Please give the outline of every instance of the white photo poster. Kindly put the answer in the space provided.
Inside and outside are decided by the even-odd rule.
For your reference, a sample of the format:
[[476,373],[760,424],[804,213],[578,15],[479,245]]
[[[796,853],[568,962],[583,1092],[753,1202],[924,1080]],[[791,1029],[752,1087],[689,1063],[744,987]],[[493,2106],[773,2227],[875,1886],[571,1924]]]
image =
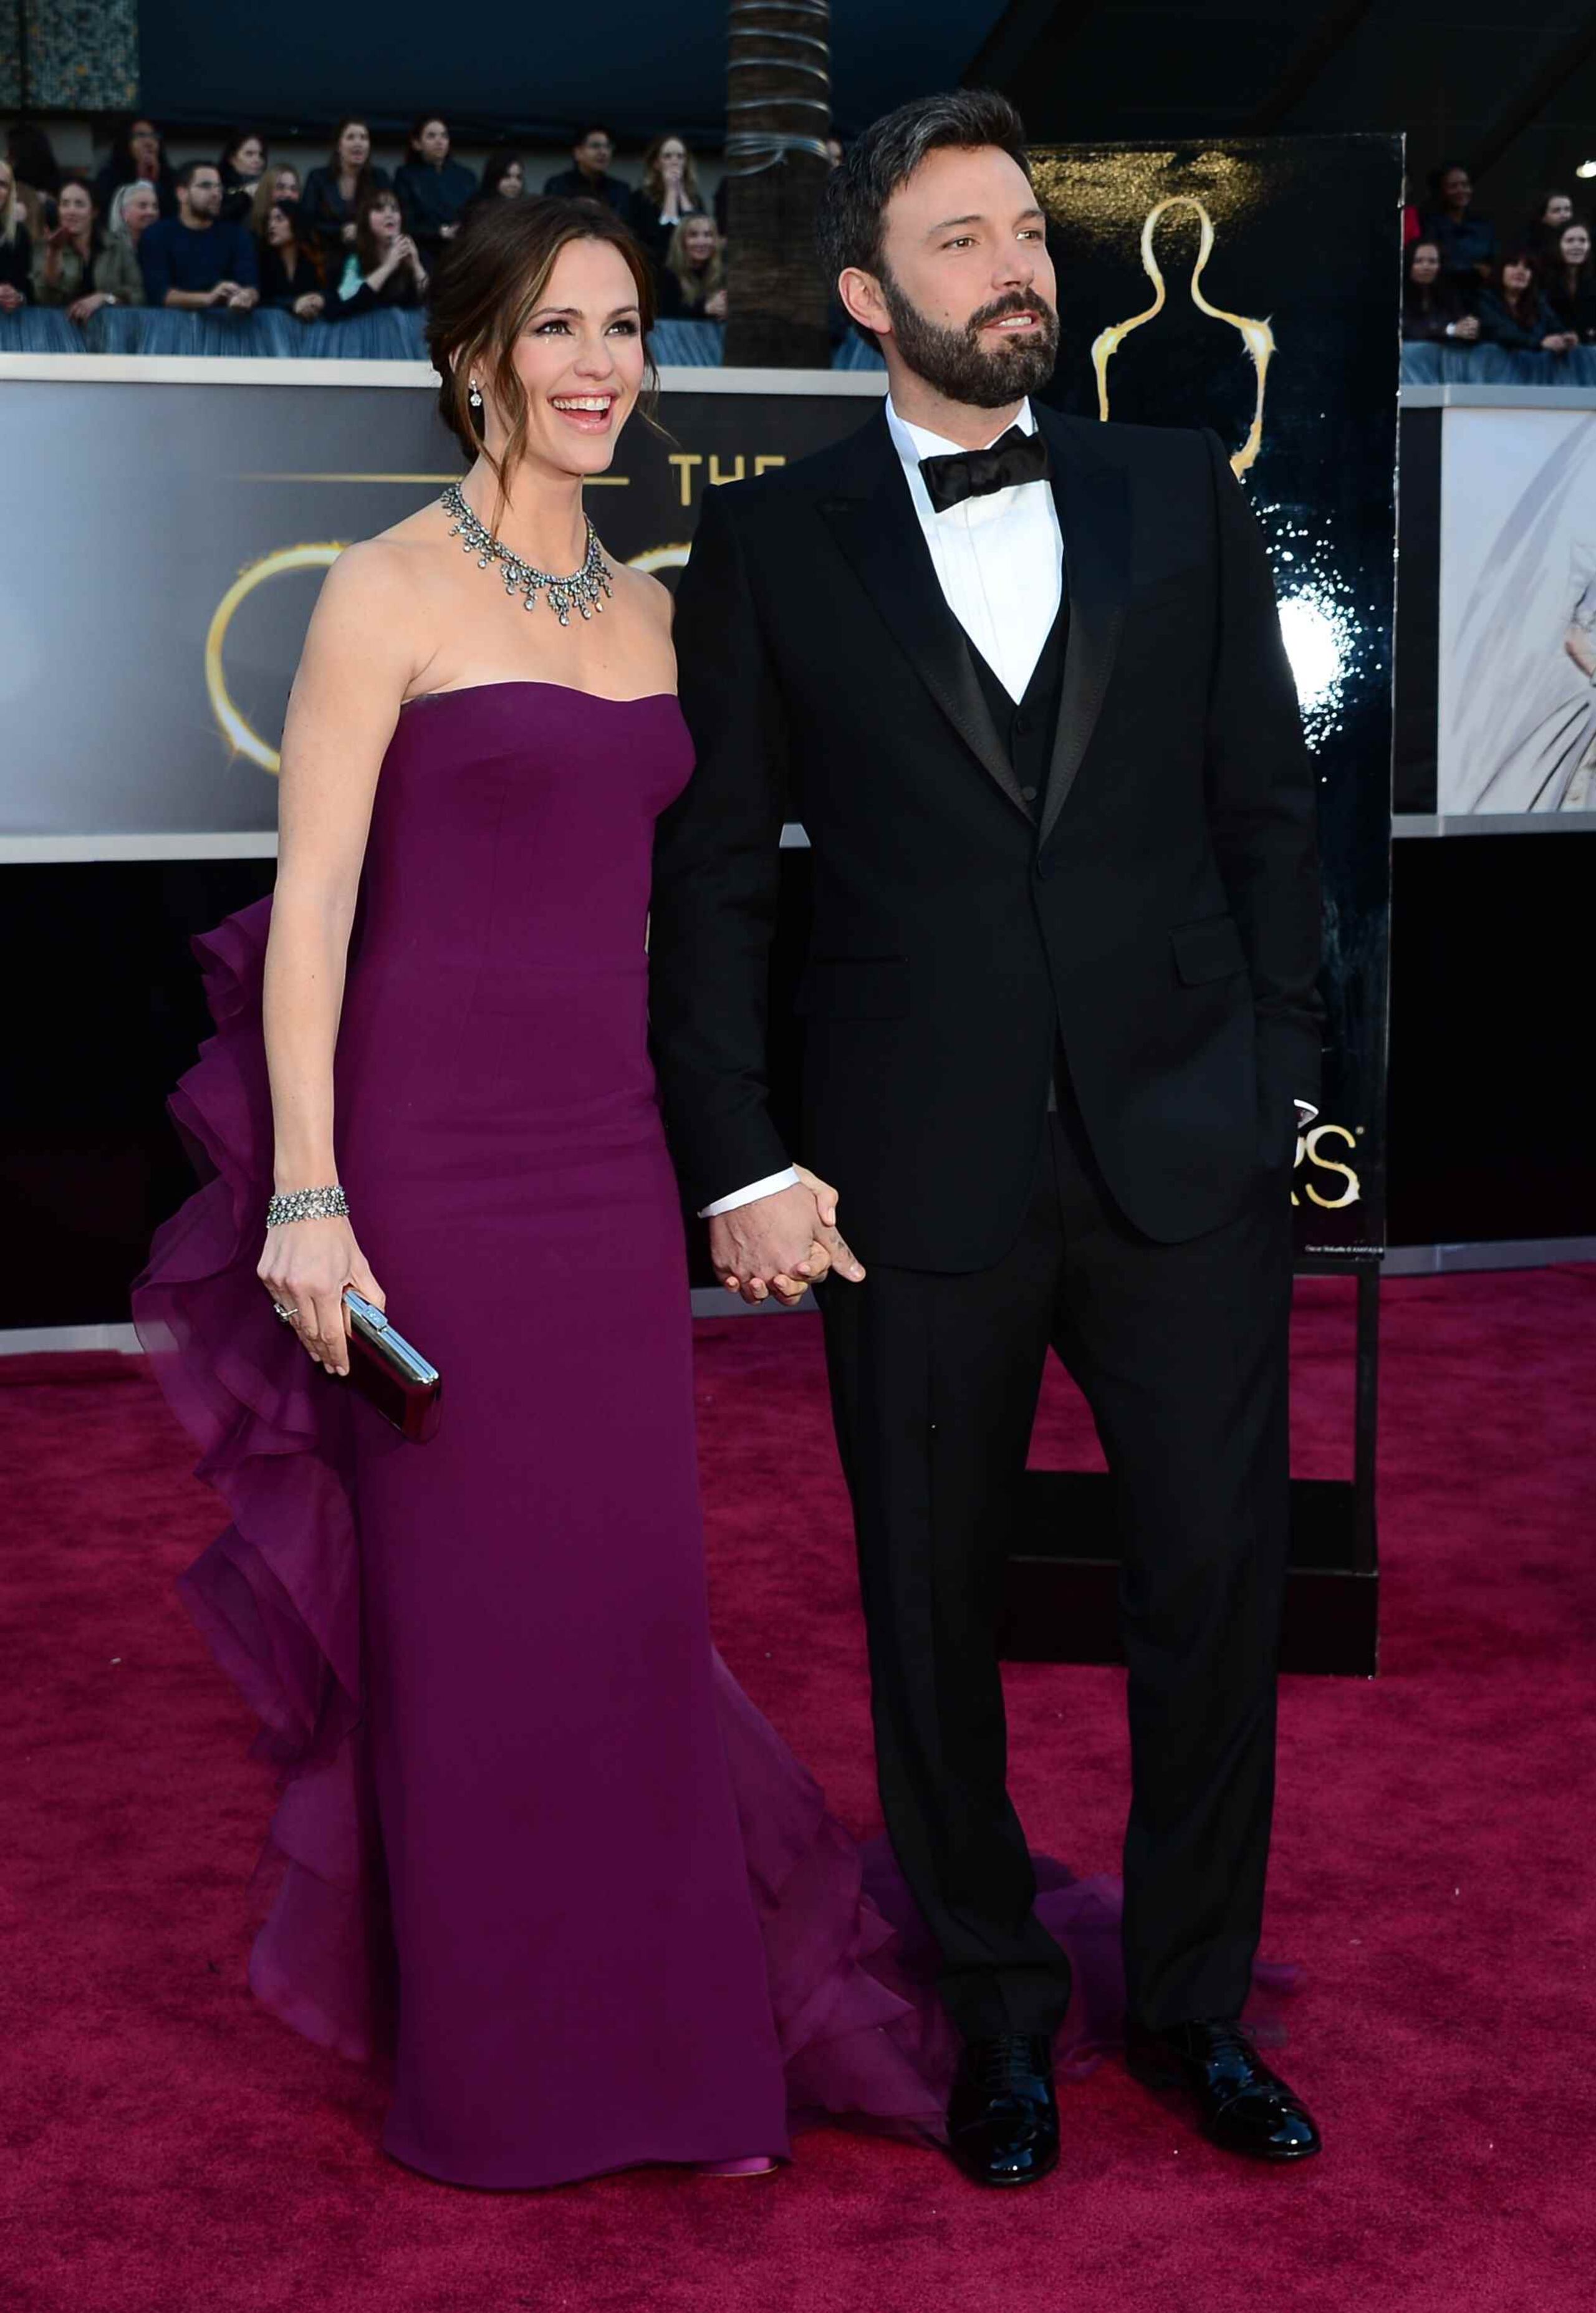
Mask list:
[[1447,409],[1443,418],[1438,769],[1438,810],[1446,814],[1575,814],[1596,811],[1596,409]]

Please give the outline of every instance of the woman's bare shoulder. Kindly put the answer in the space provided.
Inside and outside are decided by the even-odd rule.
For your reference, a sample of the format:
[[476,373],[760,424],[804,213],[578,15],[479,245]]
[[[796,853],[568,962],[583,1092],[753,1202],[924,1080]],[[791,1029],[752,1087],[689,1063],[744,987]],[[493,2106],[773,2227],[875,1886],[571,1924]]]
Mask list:
[[346,614],[358,614],[363,608],[388,613],[403,601],[414,601],[442,565],[441,548],[448,542],[447,526],[439,509],[429,505],[385,531],[346,546],[329,568],[321,598]]
[[626,564],[611,561],[612,578],[618,589],[623,589],[640,613],[669,634],[673,615],[673,598],[670,589],[653,576]]

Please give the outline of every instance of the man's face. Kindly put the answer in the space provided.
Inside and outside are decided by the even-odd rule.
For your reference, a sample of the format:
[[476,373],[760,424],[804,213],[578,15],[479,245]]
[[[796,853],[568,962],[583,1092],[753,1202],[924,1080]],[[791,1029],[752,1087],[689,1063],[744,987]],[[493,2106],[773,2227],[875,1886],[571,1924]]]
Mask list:
[[189,211],[197,217],[208,219],[215,216],[220,207],[221,186],[219,173],[212,167],[195,171],[182,197]]
[[599,177],[607,171],[613,154],[611,140],[605,132],[594,130],[573,148],[576,166],[585,176]]
[[886,205],[881,277],[845,274],[843,280],[871,284],[879,311],[860,315],[872,327],[884,320],[886,336],[908,367],[950,400],[992,409],[1012,404],[1046,383],[1055,366],[1058,339],[1055,273],[1046,248],[1045,220],[1025,173],[1009,155],[996,147],[934,150]]
[[1448,171],[1443,185],[1443,198],[1450,207],[1460,209],[1468,206],[1472,197],[1471,180],[1467,171],[1461,169],[1454,169]]

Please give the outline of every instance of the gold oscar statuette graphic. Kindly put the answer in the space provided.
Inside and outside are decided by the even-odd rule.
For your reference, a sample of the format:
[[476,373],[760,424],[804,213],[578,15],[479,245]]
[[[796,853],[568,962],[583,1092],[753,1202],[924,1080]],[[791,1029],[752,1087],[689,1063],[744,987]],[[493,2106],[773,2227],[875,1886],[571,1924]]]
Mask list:
[[205,644],[205,666],[207,694],[217,725],[236,752],[275,776],[280,770],[280,754],[256,732],[233,703],[226,685],[224,648],[228,628],[241,603],[262,583],[289,572],[329,567],[344,552],[344,541],[297,545],[276,550],[246,567],[224,595],[212,618]]
[[1230,312],[1210,303],[1201,287],[1202,276],[1215,242],[1215,228],[1206,205],[1194,195],[1173,195],[1157,203],[1146,215],[1140,236],[1142,268],[1155,289],[1153,303],[1143,312],[1109,326],[1092,341],[1091,356],[1097,381],[1100,419],[1109,418],[1109,363],[1127,338],[1158,314],[1166,303],[1166,284],[1154,251],[1157,226],[1167,213],[1182,208],[1195,211],[1199,223],[1199,248],[1189,286],[1193,303],[1204,314],[1232,326],[1241,336],[1256,373],[1257,387],[1253,421],[1242,447],[1231,457],[1232,469],[1239,478],[1255,461],[1262,442],[1267,374],[1276,345],[1269,321]]
[[[1325,1210],[1342,1209],[1361,1200],[1361,1182],[1355,1166],[1321,1150],[1321,1144],[1329,1139],[1344,1143],[1348,1152],[1356,1152],[1357,1132],[1331,1121],[1316,1123],[1299,1138],[1297,1164],[1301,1170],[1305,1156],[1308,1165],[1321,1173],[1338,1176],[1342,1184],[1335,1195],[1323,1194],[1308,1177],[1302,1181],[1303,1192],[1311,1203]],[[1299,1200],[1293,1188],[1292,1201],[1294,1206]]]
[[629,558],[627,566],[653,576],[666,568],[679,568],[685,567],[691,550],[689,542],[664,544],[644,550]]

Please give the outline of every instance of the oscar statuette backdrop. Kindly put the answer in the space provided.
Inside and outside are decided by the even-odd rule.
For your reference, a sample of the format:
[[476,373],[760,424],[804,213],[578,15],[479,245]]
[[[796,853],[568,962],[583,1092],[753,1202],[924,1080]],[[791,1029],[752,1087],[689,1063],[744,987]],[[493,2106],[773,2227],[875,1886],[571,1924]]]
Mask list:
[[[1355,1447],[1350,1479],[1295,1479],[1280,1662],[1289,1671],[1372,1675],[1379,1650],[1374,1468],[1379,1261],[1385,1245],[1385,1087],[1390,865],[1396,465],[1399,379],[1400,138],[1355,136],[1051,148],[1032,155],[1058,281],[1061,355],[1048,400],[1075,415],[1112,422],[1210,427],[1218,436],[1264,532],[1319,792],[1324,895],[1325,1070],[1320,1113],[1300,1136],[1292,1192],[1298,1267],[1356,1275]],[[1089,1471],[1029,1471],[1007,1570],[1004,1651],[1011,1659],[1118,1661],[1122,1570],[1112,1482]]]
[[1384,1099],[1389,932],[1395,509],[1399,354],[1401,138],[1384,135],[1047,148],[1032,156],[1058,278],[1062,352],[1048,399],[1071,412],[1112,421],[1211,427],[1223,444],[1267,541],[1285,637],[1319,781],[1325,901],[1326,1066],[1321,1115],[1301,1138],[1293,1192],[1298,1255],[1313,1263],[1379,1255],[1385,1244]]

